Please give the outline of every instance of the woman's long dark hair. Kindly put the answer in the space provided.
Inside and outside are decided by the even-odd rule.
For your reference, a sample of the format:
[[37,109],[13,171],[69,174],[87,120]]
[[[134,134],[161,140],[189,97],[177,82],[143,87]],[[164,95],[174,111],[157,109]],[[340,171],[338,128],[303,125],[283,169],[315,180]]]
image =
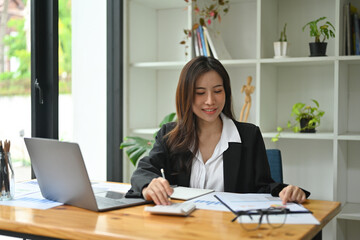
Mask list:
[[167,145],[172,159],[178,162],[176,164],[179,171],[183,171],[190,172],[191,168],[192,159],[194,156],[192,153],[196,154],[198,150],[199,140],[197,130],[197,123],[196,116],[192,110],[192,105],[194,100],[196,81],[200,76],[210,71],[214,71],[218,73],[222,79],[225,92],[225,104],[222,113],[231,119],[234,119],[232,104],[230,81],[229,75],[221,63],[216,59],[212,57],[207,57],[202,56],[194,58],[185,65],[181,72],[176,92],[176,101],[177,123],[174,129],[167,134]]

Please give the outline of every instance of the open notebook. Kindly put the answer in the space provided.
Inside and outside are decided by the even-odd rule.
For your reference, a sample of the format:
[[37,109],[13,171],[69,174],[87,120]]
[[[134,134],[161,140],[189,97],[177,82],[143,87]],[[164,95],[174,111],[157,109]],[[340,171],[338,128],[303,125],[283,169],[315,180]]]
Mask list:
[[174,188],[174,192],[173,193],[170,197],[173,199],[188,200],[210,193],[215,191],[211,189],[203,189],[184,187],[179,186]]

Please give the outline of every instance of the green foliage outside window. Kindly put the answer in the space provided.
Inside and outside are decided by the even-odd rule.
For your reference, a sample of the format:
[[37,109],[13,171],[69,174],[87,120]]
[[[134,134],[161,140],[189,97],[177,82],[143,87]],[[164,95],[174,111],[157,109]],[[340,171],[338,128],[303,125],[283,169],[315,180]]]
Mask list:
[[6,72],[0,73],[0,95],[19,95],[28,94],[30,91],[30,52],[26,48],[26,32],[24,31],[24,27],[25,19],[12,19],[8,21],[7,26],[15,30],[15,34],[9,35],[4,36],[3,43],[8,48],[7,53],[7,59],[15,58],[18,60],[19,64],[18,68],[13,72]]
[[[6,35],[3,40],[7,50],[6,54],[8,59],[17,59],[19,66],[15,71],[11,72],[5,71],[7,72],[0,73],[0,96],[13,95],[30,95],[31,63],[31,56],[26,43],[25,18],[20,19],[12,19],[7,22],[7,27],[13,29],[13,33],[10,35]],[[59,35],[59,93],[62,94],[71,93],[71,69],[72,65],[71,50],[71,0],[59,0],[59,23],[58,27]],[[23,2],[26,6],[26,1]]]
[[72,61],[71,55],[72,47],[71,41],[72,35],[71,30],[72,32],[71,23],[72,19],[71,18],[71,0],[59,0],[59,22],[58,26],[59,30],[59,70],[60,80],[68,81],[71,77]]
[[[24,30],[25,19],[10,19],[7,24],[8,27],[16,30],[16,32],[13,36],[11,35],[6,35],[4,38],[4,44],[9,48],[7,52],[8,59],[13,57],[19,59],[19,66],[15,72],[12,72],[12,78],[19,79],[30,79],[30,52],[26,48],[26,33]],[[6,72],[2,74],[9,74]]]

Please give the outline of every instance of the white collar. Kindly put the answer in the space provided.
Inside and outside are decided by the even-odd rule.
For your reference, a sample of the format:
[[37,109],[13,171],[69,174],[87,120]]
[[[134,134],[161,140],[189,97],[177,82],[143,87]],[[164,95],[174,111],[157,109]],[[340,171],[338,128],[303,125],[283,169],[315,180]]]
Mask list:
[[[220,116],[222,120],[223,124],[222,131],[219,143],[220,143],[221,148],[225,149],[225,151],[228,147],[228,143],[230,142],[241,143],[241,138],[239,134],[238,130],[233,120],[229,118],[225,115],[222,113],[221,112]],[[193,144],[189,149],[192,153],[194,149],[194,148]]]
[[221,136],[221,140],[225,140],[227,142],[232,142],[241,143],[241,138],[239,134],[238,130],[235,124],[232,119],[228,118],[227,116],[222,113],[221,112],[220,116],[222,120],[223,124],[222,134]]

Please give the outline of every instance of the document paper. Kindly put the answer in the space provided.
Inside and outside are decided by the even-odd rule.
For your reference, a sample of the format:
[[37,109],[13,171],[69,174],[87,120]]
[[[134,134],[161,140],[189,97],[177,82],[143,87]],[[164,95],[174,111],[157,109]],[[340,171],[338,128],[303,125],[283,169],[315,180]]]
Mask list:
[[47,209],[58,206],[63,205],[62,203],[57,202],[48,200],[44,198],[41,194],[40,189],[36,180],[32,180],[30,181],[18,183],[15,184],[15,196],[13,200],[4,201],[0,201],[0,205],[23,207],[39,209]]
[[[63,203],[52,201],[44,198],[41,193],[39,186],[36,179],[32,180],[15,184],[15,196],[13,200],[5,201],[0,201],[0,205],[14,206],[31,208],[38,209],[47,209],[63,205]],[[113,191],[125,193],[130,189],[131,185],[129,184],[122,184],[102,182],[93,182],[92,186],[95,192],[98,191],[102,192],[105,191]]]
[[[222,192],[215,192],[187,201],[188,202],[195,203],[197,209],[201,209],[223,211],[231,211],[226,207],[213,196],[216,195],[226,202],[233,210],[237,211],[241,210],[260,209],[268,208],[272,206],[283,206],[282,202],[279,197],[274,197],[269,194],[242,194]],[[319,222],[313,215],[309,213],[299,214],[294,214],[288,213],[285,224],[319,224]],[[306,208],[299,204],[293,203],[288,203],[284,206],[292,211],[306,211]]]

